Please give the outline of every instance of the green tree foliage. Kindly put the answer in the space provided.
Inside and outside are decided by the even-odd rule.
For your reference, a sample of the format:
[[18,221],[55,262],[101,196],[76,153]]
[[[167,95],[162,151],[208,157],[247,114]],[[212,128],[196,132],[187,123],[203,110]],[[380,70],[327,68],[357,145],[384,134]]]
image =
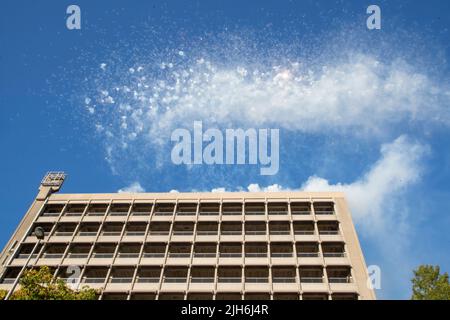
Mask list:
[[5,290],[0,290],[0,300],[2,300],[6,297],[7,291]]
[[414,278],[410,281],[412,281],[412,300],[450,300],[450,290],[449,277],[447,273],[440,274],[440,266],[424,265],[420,265],[414,272]]
[[67,286],[67,285],[64,281],[59,279],[55,281],[52,281],[52,274],[47,266],[44,266],[39,268],[26,270],[19,281],[20,285],[20,289],[14,292],[10,299],[17,300],[95,300],[98,296],[98,291],[84,286],[81,290],[73,290]]

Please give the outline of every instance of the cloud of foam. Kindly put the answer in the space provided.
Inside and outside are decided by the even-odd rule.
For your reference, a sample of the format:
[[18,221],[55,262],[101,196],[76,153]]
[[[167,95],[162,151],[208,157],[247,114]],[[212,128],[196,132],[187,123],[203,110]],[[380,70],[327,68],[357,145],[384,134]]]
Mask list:
[[[436,82],[401,59],[384,62],[369,54],[349,54],[347,58],[318,65],[308,65],[299,61],[284,63],[273,61],[272,65],[223,65],[201,58],[186,59],[184,52],[178,61],[160,63],[156,69],[140,65],[129,69],[122,79],[114,81],[107,81],[98,88],[98,92],[85,99],[85,109],[96,120],[96,131],[107,140],[108,150],[107,158],[113,163],[115,158],[123,160],[123,154],[117,155],[122,150],[138,149],[141,153],[143,143],[162,151],[161,146],[168,143],[171,130],[181,127],[191,128],[193,121],[200,120],[212,126],[227,127],[276,127],[305,133],[322,134],[337,134],[350,131],[354,136],[380,134],[402,124],[450,124],[450,88],[445,84]],[[99,72],[109,72],[105,65]]]

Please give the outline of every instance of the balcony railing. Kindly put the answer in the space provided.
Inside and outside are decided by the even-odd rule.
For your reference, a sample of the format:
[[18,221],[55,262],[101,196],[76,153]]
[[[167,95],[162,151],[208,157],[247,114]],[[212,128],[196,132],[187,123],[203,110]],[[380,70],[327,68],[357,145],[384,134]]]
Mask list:
[[240,277],[223,277],[219,276],[218,281],[220,283],[240,283],[242,282],[242,278]]
[[[30,255],[30,253],[21,253],[23,254],[18,254],[16,258],[17,259],[28,259]],[[33,254],[32,257],[32,258],[36,258],[37,256],[37,254]]]
[[138,276],[136,280],[137,283],[159,283],[160,279],[160,277],[142,277]]
[[303,283],[322,283],[323,281],[323,277],[301,277],[300,280]]
[[323,256],[326,257],[344,257],[346,256],[345,252],[323,252]]
[[127,253],[123,252],[125,253],[118,253],[118,258],[138,258],[140,254],[138,253]]
[[93,258],[102,258],[100,259],[109,258],[113,258],[114,254],[115,253],[94,253],[93,256]]
[[122,232],[120,231],[104,231],[100,234],[103,236],[120,236]]
[[245,233],[245,235],[266,235],[266,230],[246,230]]
[[319,209],[315,209],[315,214],[320,215],[332,215],[334,214],[334,210],[327,210]]
[[54,236],[71,236],[73,235],[73,231],[56,231],[54,234]]
[[352,278],[349,276],[347,277],[329,277],[328,279],[329,283],[350,283],[352,282]]
[[240,257],[238,258],[242,257],[242,253],[230,253],[222,252],[218,255],[222,258],[231,258]]
[[297,235],[314,235],[314,230],[295,230],[294,228],[294,234]]
[[215,279],[214,277],[192,277],[191,279],[191,283],[213,283]]
[[180,212],[176,212],[176,215],[181,216],[194,216],[196,215],[196,211],[178,211]]
[[154,231],[150,230],[149,233],[149,235],[169,235],[170,231],[169,233],[169,230],[163,231],[165,230],[159,231]]
[[145,253],[144,251],[143,256],[145,258],[160,258],[165,256],[165,253],[164,252],[158,253],[154,252],[156,253]]
[[44,217],[56,217],[60,215],[60,212],[45,212],[41,215]]
[[191,231],[180,231],[174,230],[173,233],[173,235],[177,235],[186,236],[193,235],[193,230]]
[[154,215],[159,216],[171,216],[173,215],[173,211],[168,212],[166,211],[156,211],[154,214]]
[[222,230],[221,233],[221,235],[242,235],[242,231],[240,230]]
[[111,277],[109,280],[110,283],[131,283],[133,279],[133,277]]
[[97,235],[97,231],[81,231],[77,234],[80,236],[95,236]]
[[169,251],[169,257],[174,258],[188,258],[190,257],[190,253],[176,253],[178,252],[170,253]]
[[212,258],[216,257],[216,253],[214,252],[196,252],[195,254],[194,252],[194,257],[199,258]]
[[290,235],[290,231],[288,230],[270,230],[270,235]]
[[246,212],[245,210],[245,215],[265,215],[265,211],[259,211],[247,210]]
[[68,258],[75,259],[87,258],[89,254],[87,253],[68,253]]
[[288,213],[288,211],[282,210],[275,210],[273,211],[269,210],[269,215],[287,215]]
[[217,235],[218,233],[217,229],[216,231],[197,231],[197,235]]
[[103,283],[105,282],[105,278],[96,278],[92,277],[92,278],[85,277],[82,282],[85,283]]
[[251,258],[258,257],[262,257],[267,258],[267,252],[246,252],[245,255],[245,257]]
[[291,209],[291,214],[294,215],[310,215],[311,211],[309,210],[299,210]]
[[339,233],[339,231],[337,230],[320,230],[319,228],[319,234],[322,235],[338,235]]
[[201,211],[200,210],[199,215],[206,216],[208,216],[219,215],[219,212],[217,211]]
[[58,259],[63,257],[63,253],[44,253],[43,256],[43,258],[48,259]]
[[5,278],[0,282],[3,284],[13,284],[15,282],[16,278]]
[[70,217],[77,217],[82,216],[82,212],[67,212],[63,215],[65,216]]
[[222,215],[223,214],[224,215],[242,215],[242,210],[238,210],[240,211],[223,211]]
[[145,231],[126,231],[125,234],[127,236],[143,236],[145,235]]
[[245,282],[250,283],[264,283],[268,282],[268,277],[245,277]]
[[132,214],[132,216],[148,216],[150,215],[150,211],[146,212],[134,211],[130,214]]
[[87,212],[87,216],[104,216],[105,212]]
[[187,278],[185,277],[166,277],[168,276],[164,277],[164,282],[171,283],[185,283],[187,282]]
[[275,275],[272,279],[272,282],[277,283],[295,283],[296,281],[296,277],[275,277]]
[[319,252],[297,252],[297,257],[317,257],[319,256]]
[[128,215],[128,211],[112,211],[108,214],[111,216],[126,216]]
[[287,257],[292,257],[293,255],[293,253],[291,252],[272,252],[271,255],[271,257],[276,258],[282,257],[280,258]]

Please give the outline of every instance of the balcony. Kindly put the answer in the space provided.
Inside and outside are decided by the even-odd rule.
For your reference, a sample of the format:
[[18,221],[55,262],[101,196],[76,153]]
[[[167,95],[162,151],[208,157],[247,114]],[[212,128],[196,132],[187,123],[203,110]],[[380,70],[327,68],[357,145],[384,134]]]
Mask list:
[[147,238],[147,241],[161,242],[165,242],[169,240],[168,239],[170,234],[170,228],[171,224],[167,222],[151,222],[149,228],[149,234]]
[[95,241],[96,238],[100,227],[100,223],[82,223],[79,228],[77,234],[75,238],[75,241],[80,242],[91,242]]
[[188,267],[166,267],[164,271],[163,282],[161,288],[162,291],[171,292],[187,291],[188,275]]
[[109,268],[107,267],[87,267],[85,272],[82,278],[81,283],[87,285],[92,288],[97,289],[102,288],[107,279],[106,279],[108,272]]
[[339,222],[337,221],[318,221],[317,225],[319,234],[322,241],[339,241],[342,239],[340,233]]
[[124,291],[131,290],[132,283],[135,269],[130,267],[113,267],[109,278],[107,283],[106,290],[115,291]]
[[350,291],[355,292],[357,289],[356,285],[354,284],[351,272],[351,268],[347,266],[329,266],[326,268],[327,272],[328,280],[330,287],[332,291]]
[[164,261],[166,250],[166,243],[160,243],[154,242],[156,243],[146,243],[144,246],[143,253],[141,261],[142,264],[149,264],[160,265],[164,263]]
[[140,223],[136,222],[134,223],[128,223],[126,226],[123,241],[136,241],[136,238],[142,237],[143,238],[146,234],[147,228],[147,224],[145,223]]
[[322,291],[320,292],[328,291],[327,285],[324,281],[324,272],[322,266],[310,266],[306,267],[299,267],[299,271],[301,286],[303,291],[311,291],[315,292]]
[[158,203],[160,204],[156,204],[155,208],[154,215],[153,219],[158,220],[165,220],[164,217],[172,217],[174,213],[175,209],[175,204],[169,203]]
[[198,222],[197,226],[196,235],[197,240],[204,241],[218,241],[218,223],[216,222]]
[[290,241],[292,240],[290,228],[290,223],[286,222],[270,222],[269,225],[269,233],[271,241]]
[[47,204],[42,212],[40,217],[45,218],[55,218],[59,216],[64,208],[64,205],[62,204]]
[[245,222],[245,240],[248,241],[265,241],[267,240],[267,236],[266,223],[264,222],[253,221],[251,222]]
[[90,260],[89,259],[89,264],[112,264],[116,249],[117,245],[112,243],[108,243],[100,244],[102,243],[97,243],[94,248],[93,253]]
[[53,224],[51,223],[37,223],[33,225],[33,226],[25,241],[26,242],[37,242],[38,240],[36,237],[34,232],[37,227],[41,227],[44,231],[44,236],[46,240],[47,240],[52,230],[53,226]]
[[134,265],[138,263],[142,246],[140,243],[124,243],[120,244],[119,249],[115,263],[117,265]]
[[134,285],[133,290],[138,291],[155,291],[159,289],[159,284],[161,280],[161,274],[162,270],[160,266],[152,267],[144,266],[146,267],[140,267],[137,272],[136,280]]
[[[195,203],[179,203],[177,206],[176,215],[176,219],[179,220],[191,220],[192,218],[193,217],[197,215],[197,204]],[[187,217],[187,219],[183,219],[183,217]]]
[[241,241],[243,240],[242,233],[242,223],[240,222],[222,222],[221,227],[221,237],[222,241]]
[[191,268],[191,276],[189,288],[190,291],[214,291],[215,275],[215,271],[214,267],[195,266]]
[[124,221],[126,216],[127,216],[130,209],[130,204],[115,203],[110,206],[110,208],[106,221]]
[[316,202],[312,205],[314,206],[314,211],[316,215],[333,215],[334,213],[334,203],[332,202]]
[[311,215],[311,204],[308,202],[292,202],[290,205],[291,209],[291,213],[294,219],[299,218],[294,216],[307,216]]
[[242,216],[242,204],[240,203],[223,203],[222,206],[222,215],[224,216],[221,218],[226,220],[226,216]]
[[179,222],[175,222],[173,226],[172,236],[172,240],[177,240],[182,241],[186,240],[187,241],[191,241],[193,240],[194,230],[194,223]]
[[200,217],[205,216],[218,216],[220,213],[220,204],[216,203],[201,203],[200,206],[199,213]]
[[195,243],[194,248],[194,258],[192,262],[195,265],[209,265],[214,264],[216,263],[217,253],[217,247],[216,243]]
[[238,291],[239,292],[243,289],[242,268],[234,266],[227,267],[219,266],[217,273],[218,278],[217,289],[218,291],[227,292],[234,292]]
[[[97,218],[102,217],[105,215],[108,208],[108,204],[104,203],[105,204],[90,204],[87,210],[86,217],[83,219],[88,220],[100,220]],[[91,218],[93,219],[88,219]]]
[[269,220],[274,221],[281,220],[285,220],[287,215],[288,215],[288,207],[287,203],[268,203],[268,208]]
[[272,278],[273,290],[279,292],[290,292],[299,290],[299,286],[297,282],[296,273],[296,269],[293,267],[272,267]]
[[260,242],[262,243],[254,242],[246,242],[245,245],[245,264],[248,265],[254,265],[267,264],[268,262],[268,247],[266,242]]
[[137,220],[141,221],[145,221],[146,219],[150,217],[152,210],[153,206],[152,204],[144,203],[135,203],[132,208],[130,220],[133,221]]
[[[262,217],[260,216],[265,216],[266,214],[266,208],[264,203],[246,203],[244,209],[245,207],[245,219],[248,220],[261,219]],[[253,219],[252,216],[256,216]]]
[[119,240],[123,230],[124,224],[119,222],[109,222],[104,224],[99,238],[99,241],[112,242],[117,241]]
[[67,247],[65,244],[47,244],[44,249],[44,251],[40,259],[39,260],[39,264],[48,264],[46,265],[56,264],[60,262],[64,255],[65,251]]
[[266,267],[255,267],[251,266],[245,268],[245,290],[248,291],[264,292],[270,291],[269,278],[269,269]]
[[189,243],[171,243],[169,246],[168,258],[166,262],[167,265],[189,265],[191,261],[190,262],[192,247],[193,246]]

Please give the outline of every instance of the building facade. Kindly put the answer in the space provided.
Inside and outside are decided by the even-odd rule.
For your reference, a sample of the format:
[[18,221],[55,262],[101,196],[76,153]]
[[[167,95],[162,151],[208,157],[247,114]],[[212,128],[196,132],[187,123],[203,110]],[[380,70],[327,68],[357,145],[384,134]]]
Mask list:
[[[190,193],[124,193],[102,194],[64,194],[58,192],[64,180],[64,174],[50,173],[42,181],[39,193],[0,256],[0,289],[10,290],[24,266],[50,266],[55,278],[65,279],[71,286],[80,288],[86,285],[101,290],[100,299],[213,299],[240,300],[291,299],[295,300],[320,299],[375,299],[374,291],[369,287],[366,265],[343,193],[332,192]],[[33,232],[39,225],[46,233],[40,241]]]

